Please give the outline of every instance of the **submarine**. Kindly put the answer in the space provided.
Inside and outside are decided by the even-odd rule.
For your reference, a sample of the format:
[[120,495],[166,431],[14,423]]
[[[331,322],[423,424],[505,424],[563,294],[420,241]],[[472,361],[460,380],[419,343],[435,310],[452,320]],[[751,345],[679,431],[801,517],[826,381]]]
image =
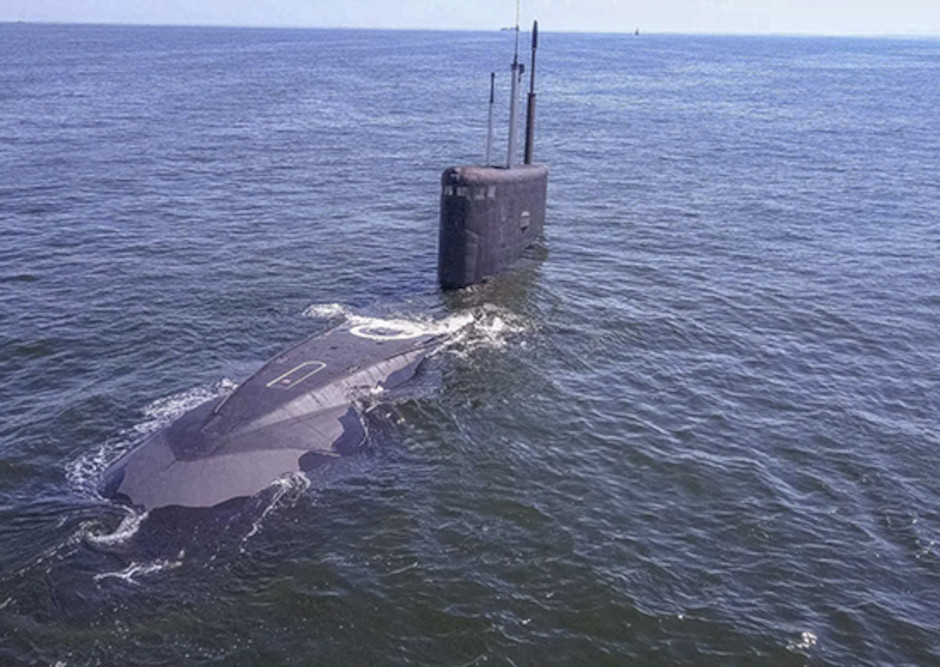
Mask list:
[[[271,359],[232,393],[206,401],[143,440],[105,469],[97,489],[103,497],[148,511],[169,507],[211,508],[255,496],[286,474],[315,471],[359,450],[368,435],[358,407],[361,396],[396,387],[413,377],[422,361],[443,343],[442,335],[405,323],[388,322],[368,324],[347,323],[306,339]],[[544,225],[547,167],[532,164],[535,100],[534,67],[538,36],[537,23],[533,26],[533,52],[524,163],[515,164],[517,91],[524,70],[518,61],[518,23],[517,19],[508,154],[506,165],[490,166],[495,74],[490,77],[490,104],[485,165],[449,168],[443,171],[439,244],[439,282],[444,289],[468,286],[510,267],[526,247],[535,242]]]

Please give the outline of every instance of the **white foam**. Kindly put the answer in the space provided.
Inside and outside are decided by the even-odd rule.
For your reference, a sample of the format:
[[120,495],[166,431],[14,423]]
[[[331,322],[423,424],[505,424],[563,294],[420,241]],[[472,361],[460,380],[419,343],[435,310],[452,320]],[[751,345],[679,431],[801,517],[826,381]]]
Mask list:
[[489,304],[479,306],[439,319],[427,317],[403,317],[383,318],[360,315],[339,304],[327,304],[313,304],[304,311],[305,316],[314,317],[341,318],[355,331],[390,331],[403,332],[404,337],[416,337],[422,335],[433,335],[442,338],[441,349],[451,351],[461,356],[476,348],[504,348],[511,336],[528,330],[529,326],[525,319],[503,308]]
[[127,508],[127,514],[122,520],[116,529],[110,533],[96,533],[89,531],[85,532],[84,539],[90,543],[103,546],[111,546],[125,542],[135,535],[144,521],[148,517],[148,512],[136,512]]
[[916,543],[919,548],[914,557],[918,560],[930,554],[935,546],[936,542],[935,540],[923,540],[917,537]]
[[223,378],[209,385],[200,386],[156,400],[144,407],[145,421],[132,427],[134,431],[141,435],[148,435],[171,422],[185,412],[207,401],[230,393],[237,388],[237,383],[227,378]]
[[787,646],[787,649],[792,651],[807,650],[815,646],[818,640],[817,636],[813,633],[808,631],[801,632],[800,639],[790,641]]
[[466,313],[452,316],[446,319],[445,323],[452,320],[448,334],[442,345],[442,350],[464,358],[477,349],[504,349],[514,335],[523,333],[530,329],[530,324],[523,318],[510,311],[489,304],[485,304]]
[[250,529],[241,542],[240,551],[244,554],[247,541],[261,531],[264,520],[275,509],[283,505],[290,505],[297,501],[306,490],[310,488],[311,480],[302,472],[298,471],[285,474],[273,481],[268,488],[272,490],[271,495],[263,509],[253,521]]
[[123,580],[129,583],[137,583],[135,578],[139,576],[152,574],[163,571],[177,568],[182,565],[182,561],[157,560],[149,563],[139,563],[133,562],[122,570],[110,572],[105,572],[94,575],[94,581],[100,581],[109,578],[115,578]]
[[340,318],[345,319],[349,317],[352,313],[346,307],[338,303],[327,303],[325,304],[312,304],[304,311],[303,315],[309,317],[315,318],[330,319]]
[[350,333],[361,338],[366,338],[377,341],[382,341],[405,340],[423,335],[422,329],[410,322],[402,322],[397,324],[393,328],[387,325],[379,327],[371,325],[355,325],[350,328]]

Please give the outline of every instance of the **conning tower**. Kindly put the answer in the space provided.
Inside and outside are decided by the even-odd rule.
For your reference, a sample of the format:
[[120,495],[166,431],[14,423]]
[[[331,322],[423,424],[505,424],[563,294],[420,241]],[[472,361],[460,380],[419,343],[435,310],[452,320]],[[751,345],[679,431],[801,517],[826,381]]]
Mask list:
[[438,262],[438,279],[444,289],[460,288],[477,283],[508,268],[542,234],[545,218],[548,172],[547,166],[533,164],[536,95],[535,88],[535,65],[538,46],[538,21],[534,22],[532,32],[532,48],[523,164],[517,164],[517,137],[518,93],[525,67],[519,61],[519,24],[517,15],[515,52],[511,70],[511,92],[507,158],[505,165],[491,165],[495,73],[491,74],[488,122],[484,165],[447,167],[442,174]]

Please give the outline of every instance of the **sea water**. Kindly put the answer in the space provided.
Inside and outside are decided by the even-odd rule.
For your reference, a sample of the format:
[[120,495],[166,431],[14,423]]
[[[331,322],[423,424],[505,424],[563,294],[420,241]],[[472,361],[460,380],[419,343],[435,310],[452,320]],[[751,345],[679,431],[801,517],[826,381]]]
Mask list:
[[[546,239],[513,271],[472,289],[445,295],[435,285],[439,173],[446,166],[482,159],[490,71],[497,71],[499,146],[505,138],[511,34],[473,33],[5,25],[0,28],[0,656],[2,664],[671,664],[935,664],[940,662],[940,126],[940,42],[933,40],[543,34],[536,157],[551,166]],[[403,388],[362,399],[370,435],[362,453],[310,478],[284,478],[225,520],[204,516],[147,517],[100,499],[94,489],[102,469],[141,438],[204,400],[224,395],[292,341],[345,321],[393,318],[446,333],[447,344]]]

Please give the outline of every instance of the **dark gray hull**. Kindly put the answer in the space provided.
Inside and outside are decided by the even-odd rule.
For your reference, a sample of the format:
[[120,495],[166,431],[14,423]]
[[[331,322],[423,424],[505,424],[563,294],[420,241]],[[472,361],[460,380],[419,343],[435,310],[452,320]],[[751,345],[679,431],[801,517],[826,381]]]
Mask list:
[[229,396],[208,401],[181,416],[176,422],[152,435],[106,470],[100,488],[102,495],[148,510],[167,506],[212,507],[236,498],[254,496],[281,476],[298,471],[309,471],[357,450],[366,433],[354,404],[357,395],[394,386],[412,377],[422,359],[435,348],[435,336],[401,329],[342,326],[304,341],[270,361]]
[[450,167],[443,172],[440,214],[438,264],[439,282],[444,289],[460,288],[477,283],[508,268],[521,256],[523,251],[537,241],[544,229],[548,172],[545,165],[520,165],[511,169],[492,167]]

